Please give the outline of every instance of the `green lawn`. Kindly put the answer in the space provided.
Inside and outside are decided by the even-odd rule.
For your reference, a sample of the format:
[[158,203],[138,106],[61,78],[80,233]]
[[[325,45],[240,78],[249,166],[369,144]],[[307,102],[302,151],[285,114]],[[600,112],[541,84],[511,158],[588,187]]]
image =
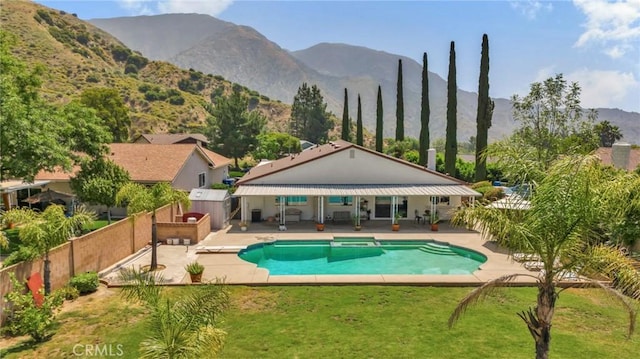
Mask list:
[[[106,220],[96,220],[84,226],[83,225],[83,230],[88,232],[99,229],[108,225],[108,221]],[[112,223],[116,222],[112,220]]]
[[[472,308],[453,329],[447,329],[447,319],[459,299],[469,292],[470,288],[444,288],[389,286],[290,286],[284,287],[230,287],[232,303],[224,318],[223,328],[229,332],[222,358],[457,358],[534,358],[533,342],[524,323],[515,314],[533,304],[537,291],[532,288],[511,288],[498,291],[489,301]],[[627,317],[622,309],[601,291],[590,289],[572,289],[562,293],[557,304],[552,335],[551,358],[635,358],[640,348],[640,333],[635,333],[630,341],[625,338]],[[122,302],[114,289],[89,297],[61,315],[62,322],[57,334],[48,342],[37,347],[19,346],[0,353],[0,357],[15,358],[69,355],[76,343],[123,344],[124,358],[137,358],[137,344],[144,338],[145,312],[141,308]],[[179,296],[188,288],[170,289],[172,295]]]

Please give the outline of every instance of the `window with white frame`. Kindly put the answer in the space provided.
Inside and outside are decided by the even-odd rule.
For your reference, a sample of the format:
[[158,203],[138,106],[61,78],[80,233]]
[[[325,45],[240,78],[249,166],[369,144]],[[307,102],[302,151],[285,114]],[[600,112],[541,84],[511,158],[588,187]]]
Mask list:
[[202,188],[203,187],[205,186],[206,182],[206,174],[203,172],[198,175],[198,187]]
[[[286,196],[285,199],[285,205],[288,206],[302,206],[307,204],[307,196]],[[276,205],[280,205],[280,196],[277,196],[275,200]]]
[[329,196],[327,200],[328,200],[328,205],[335,206],[348,206],[353,204],[353,197],[351,196]]

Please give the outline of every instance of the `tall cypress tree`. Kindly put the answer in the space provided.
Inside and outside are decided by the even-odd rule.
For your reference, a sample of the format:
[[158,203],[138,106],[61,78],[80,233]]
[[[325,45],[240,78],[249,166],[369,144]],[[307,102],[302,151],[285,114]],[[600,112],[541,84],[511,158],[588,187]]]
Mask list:
[[403,60],[399,59],[398,69],[397,90],[396,118],[396,141],[398,142],[404,140],[404,115],[403,92],[403,86],[402,65],[402,61]]
[[429,100],[429,91],[428,68],[427,54],[426,51],[423,55],[422,87],[421,106],[421,127],[419,141],[419,165],[427,165],[427,151],[429,148],[429,143],[430,139],[429,132],[430,107]]
[[455,165],[457,154],[457,91],[456,74],[455,51],[455,46],[454,41],[451,41],[450,48],[448,83],[447,119],[445,151],[445,172],[454,177],[456,173]]
[[483,34],[482,42],[481,59],[479,81],[477,117],[477,127],[475,161],[475,182],[485,180],[487,176],[486,165],[486,159],[481,153],[486,149],[488,142],[488,130],[491,126],[494,103],[489,97],[489,47],[487,34]]
[[377,94],[376,117],[376,151],[382,153],[383,151],[383,105],[381,91],[381,87],[379,84]]
[[350,141],[350,123],[349,118],[348,97],[347,88],[345,88],[344,91],[344,105],[343,112],[342,125],[342,129],[341,138],[346,141]]
[[357,119],[356,141],[357,146],[358,145],[363,146],[363,129],[362,116],[361,101],[360,94],[358,94],[358,98]]

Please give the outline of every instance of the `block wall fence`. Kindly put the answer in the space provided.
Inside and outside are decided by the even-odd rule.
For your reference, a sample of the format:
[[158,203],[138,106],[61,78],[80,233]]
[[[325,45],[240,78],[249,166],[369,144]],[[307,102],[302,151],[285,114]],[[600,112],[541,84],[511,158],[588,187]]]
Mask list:
[[[65,243],[52,249],[49,253],[52,290],[63,288],[74,275],[90,271],[100,272],[142,249],[151,243],[151,228],[152,222],[151,213],[131,216],[79,237],[72,238]],[[178,212],[170,204],[156,211],[157,228],[159,242],[174,237],[191,239],[192,244],[197,243],[206,237],[210,232],[210,218],[208,214],[195,223],[176,223],[171,220],[181,218],[174,213]],[[44,263],[42,257],[31,261],[18,263],[8,267],[0,269],[0,326],[5,318],[5,295],[13,289],[10,279],[10,273],[14,273],[19,281],[24,282],[34,273],[39,272],[42,276],[44,272]]]

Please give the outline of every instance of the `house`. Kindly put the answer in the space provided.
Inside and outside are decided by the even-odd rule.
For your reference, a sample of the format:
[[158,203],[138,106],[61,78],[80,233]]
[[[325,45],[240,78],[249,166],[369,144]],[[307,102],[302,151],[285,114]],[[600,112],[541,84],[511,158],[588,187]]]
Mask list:
[[[194,144],[173,144],[169,145],[132,143],[114,143],[109,145],[109,151],[106,157],[127,170],[134,182],[151,185],[158,182],[168,182],[175,188],[189,191],[194,188],[210,188],[213,183],[221,183],[228,175],[228,167],[232,160]],[[49,172],[42,171],[35,178],[39,181],[48,181],[47,187],[57,191],[66,192],[71,192],[70,185],[70,177],[80,168],[76,167],[70,174],[61,171]]]
[[414,219],[414,215],[423,215],[427,213],[437,213],[441,219],[449,219],[453,210],[457,209],[465,201],[472,201],[480,194],[468,187],[466,183],[433,170],[341,140],[306,150],[300,153],[254,167],[236,183],[238,187],[234,195],[240,197],[241,221],[256,221],[279,218],[282,223],[292,219],[323,222],[338,219],[348,221],[353,218],[391,221],[396,217]]
[[3,199],[0,203],[0,210],[7,210],[21,206],[25,199],[29,197],[33,194],[38,193],[49,184],[49,181],[35,181],[32,183],[28,183],[21,180],[4,180],[0,182],[0,195]]
[[136,143],[157,144],[196,144],[202,147],[206,148],[209,142],[206,137],[202,134],[141,134],[132,142]]
[[612,165],[617,168],[621,168],[630,171],[636,170],[640,165],[640,148],[632,148],[631,144],[623,143],[614,143],[612,147],[601,147],[596,150],[594,154],[599,158],[604,165]]

